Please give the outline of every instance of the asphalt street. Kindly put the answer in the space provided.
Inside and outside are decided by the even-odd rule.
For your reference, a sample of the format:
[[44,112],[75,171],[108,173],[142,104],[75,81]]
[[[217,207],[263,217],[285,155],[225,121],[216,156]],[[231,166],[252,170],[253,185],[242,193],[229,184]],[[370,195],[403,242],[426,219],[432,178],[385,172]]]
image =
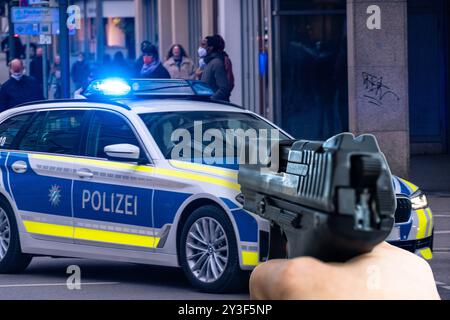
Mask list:
[[[0,299],[11,299],[15,300],[28,299],[41,299],[122,300],[204,300],[227,299],[238,300],[249,299],[248,291],[236,294],[216,295],[202,293],[190,286],[180,269],[137,265],[124,263],[77,259],[62,259],[42,257],[37,257],[23,274],[13,275],[0,275]],[[435,220],[435,248],[434,257],[430,264],[434,272],[438,289],[442,299],[450,300],[450,197],[429,197]],[[72,265],[79,266],[81,271],[81,288],[70,290],[66,283],[70,274],[67,274],[67,268]]]
[[439,292],[442,299],[450,300],[450,197],[442,197],[436,196],[434,197],[428,197],[434,216],[435,233],[434,248],[434,256],[430,263],[436,279]]
[[[87,300],[217,300],[221,299],[228,300],[239,300],[248,299],[248,293],[222,295],[206,294],[193,289],[185,278],[181,269],[156,267],[122,263],[77,259],[60,259],[40,257],[34,259],[25,272],[19,275],[0,275],[0,299],[27,300],[55,299],[68,300],[72,299]],[[69,289],[67,285],[68,276],[67,268],[72,265],[79,266],[81,271],[81,289]]]

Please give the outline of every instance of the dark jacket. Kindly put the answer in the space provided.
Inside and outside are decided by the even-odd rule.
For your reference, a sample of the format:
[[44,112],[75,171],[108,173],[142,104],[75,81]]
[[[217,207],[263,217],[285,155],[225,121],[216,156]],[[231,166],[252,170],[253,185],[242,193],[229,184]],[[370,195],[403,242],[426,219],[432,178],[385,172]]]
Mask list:
[[44,98],[38,82],[37,80],[32,77],[25,75],[18,81],[12,77],[2,85],[0,89],[0,111],[4,111],[22,104],[33,101],[44,100]]
[[163,63],[159,63],[155,70],[152,71],[152,72],[145,75],[142,75],[141,71],[139,74],[139,78],[154,79],[170,79],[171,77],[169,73],[166,68],[161,64]]
[[222,53],[214,52],[205,57],[205,61],[206,65],[203,71],[201,80],[209,85],[215,93],[211,98],[215,100],[229,101],[230,95],[230,87],[226,70],[225,69],[224,56]]
[[[43,60],[42,56],[38,57],[34,57],[30,63],[30,76],[34,77],[39,83],[41,87],[42,90],[43,86]],[[47,62],[47,73],[48,75],[49,67],[48,69],[49,64]]]
[[162,65],[162,62],[158,67],[151,75],[151,77],[147,76],[147,77],[142,76],[141,72],[144,64],[144,55],[141,55],[136,61],[134,65],[135,72],[135,77],[138,78],[143,78],[164,79],[170,79],[171,77],[169,73],[166,68]]
[[86,82],[89,75],[89,66],[87,62],[83,60],[84,61],[76,61],[72,66],[71,73],[73,82],[78,87],[75,89],[78,89]]

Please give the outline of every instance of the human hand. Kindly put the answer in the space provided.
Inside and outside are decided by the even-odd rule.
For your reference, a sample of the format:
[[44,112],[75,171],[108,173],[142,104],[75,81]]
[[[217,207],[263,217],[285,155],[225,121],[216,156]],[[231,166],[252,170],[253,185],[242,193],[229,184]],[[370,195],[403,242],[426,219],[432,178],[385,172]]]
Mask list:
[[367,300],[375,299],[396,300],[408,300],[412,299],[429,300],[440,299],[436,286],[433,274],[429,265],[425,260],[411,253],[383,242],[370,253],[355,258],[345,263],[325,263],[313,258],[305,257],[288,260],[275,260],[269,261],[259,266],[253,271],[250,281],[250,294],[252,299],[277,300]]

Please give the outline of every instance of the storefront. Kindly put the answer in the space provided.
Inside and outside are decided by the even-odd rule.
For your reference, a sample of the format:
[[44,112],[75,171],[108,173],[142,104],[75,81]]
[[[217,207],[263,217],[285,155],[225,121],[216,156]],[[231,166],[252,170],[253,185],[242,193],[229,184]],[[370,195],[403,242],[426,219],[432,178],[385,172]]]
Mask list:
[[[243,29],[242,38],[242,77],[246,95],[240,97],[245,106],[270,118],[296,137],[311,139],[324,139],[336,133],[349,130],[357,134],[371,133],[377,136],[396,173],[403,176],[408,176],[410,154],[445,153],[449,151],[449,55],[449,4],[443,0],[379,1],[373,4],[357,0],[268,0],[264,1],[242,1],[241,13]],[[258,61],[256,73],[249,69],[253,61]],[[264,52],[268,54],[267,67],[261,56]]]
[[409,82],[409,101],[411,148],[411,152],[416,154],[429,153],[449,153],[449,91],[449,30],[450,6],[447,0],[408,0],[408,10]]
[[345,0],[311,1],[275,0],[273,4],[272,16],[273,22],[273,50],[275,74],[275,121],[292,134],[297,137],[308,139],[325,139],[337,133],[348,130],[347,39]]
[[119,51],[123,53],[125,57],[132,59],[136,59],[135,28],[135,6],[133,0],[109,1],[101,1],[102,6],[104,37],[99,39],[96,22],[97,13],[96,6],[96,1],[92,0],[76,1],[76,4],[80,7],[81,19],[81,29],[77,30],[73,35],[73,40],[71,44],[71,49],[72,53],[83,52],[88,56],[99,58],[102,57],[96,57],[96,50],[98,46],[98,41],[103,41],[104,45],[104,54],[112,56]]

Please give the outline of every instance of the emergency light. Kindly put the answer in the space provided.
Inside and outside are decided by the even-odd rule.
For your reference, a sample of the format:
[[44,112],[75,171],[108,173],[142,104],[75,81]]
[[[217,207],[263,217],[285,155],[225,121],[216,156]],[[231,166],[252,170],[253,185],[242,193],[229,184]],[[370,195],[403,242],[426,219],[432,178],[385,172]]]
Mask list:
[[214,93],[208,84],[201,81],[177,79],[134,79],[108,78],[109,79],[93,80],[82,95],[87,98],[148,98],[184,98],[209,100]]
[[87,90],[93,94],[107,96],[115,96],[115,97],[128,95],[132,90],[131,86],[124,80],[120,79],[107,79],[103,80],[97,80],[92,82]]

